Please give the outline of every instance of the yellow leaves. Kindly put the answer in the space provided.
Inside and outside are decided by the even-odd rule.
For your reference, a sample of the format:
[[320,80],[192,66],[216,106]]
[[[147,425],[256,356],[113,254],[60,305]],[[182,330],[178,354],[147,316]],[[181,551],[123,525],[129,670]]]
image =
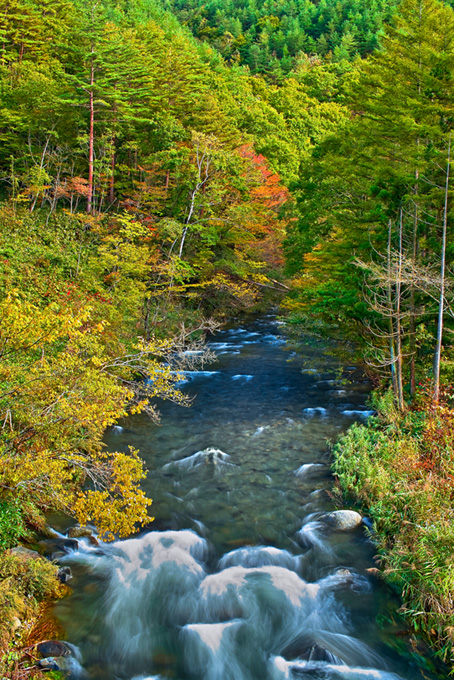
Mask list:
[[240,300],[244,300],[251,301],[257,298],[257,288],[246,281],[240,281],[221,272],[219,272],[208,281],[208,284],[215,287],[219,291],[224,291],[236,298]]
[[[124,355],[115,354],[103,335],[106,325],[104,321],[93,322],[91,306],[82,307],[75,312],[50,305],[40,308],[23,300],[15,290],[0,305],[0,379],[3,383],[3,393],[0,397],[0,419],[8,425],[0,434],[0,486],[7,487],[22,497],[35,497],[41,507],[61,510],[76,515],[80,522],[94,522],[105,537],[124,536],[150,520],[147,510],[151,502],[139,487],[145,471],[136,451],[127,454],[103,452],[102,438],[105,428],[131,412],[156,415],[151,402],[152,397],[167,398],[182,404],[188,403],[187,397],[177,389],[176,383],[183,378],[182,373],[172,368],[173,357],[184,347],[185,335],[177,339],[140,339]],[[90,488],[81,491],[88,482]]]
[[132,407],[131,407],[129,412],[132,414],[138,414],[144,411],[149,404],[149,400],[147,399],[143,399],[145,400],[141,400],[136,404]]
[[153,520],[147,510],[152,501],[148,499],[138,485],[145,476],[142,462],[139,458],[136,450],[130,447],[129,454],[113,453],[108,455],[109,477],[104,489],[80,492],[74,506],[74,511],[81,524],[95,523],[102,538],[106,540],[112,540],[116,537],[123,537],[132,533],[137,527]]

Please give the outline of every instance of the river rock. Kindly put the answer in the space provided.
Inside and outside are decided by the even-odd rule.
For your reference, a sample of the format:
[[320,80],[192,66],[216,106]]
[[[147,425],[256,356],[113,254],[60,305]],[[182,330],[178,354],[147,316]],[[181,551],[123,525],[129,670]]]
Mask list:
[[12,630],[15,631],[19,630],[22,626],[22,623],[18,617],[13,617],[11,624]]
[[70,538],[60,537],[56,538],[41,540],[38,544],[40,550],[44,556],[49,557],[53,554],[61,551],[67,553],[78,549],[78,541],[74,539]]
[[16,547],[11,549],[10,551],[12,554],[21,555],[32,558],[40,558],[41,556],[37,551],[31,550],[26,548],[22,546],[18,546]]
[[58,580],[62,583],[64,584],[68,582],[68,581],[72,579],[72,573],[70,567],[66,566],[64,567],[59,568],[57,575]]
[[329,526],[340,531],[346,531],[354,529],[362,523],[362,517],[358,512],[350,510],[338,510],[326,514],[320,519]]
[[88,527],[84,526],[76,525],[77,526],[70,527],[67,532],[67,536],[72,539],[75,539],[87,537],[92,537],[92,531]]
[[68,554],[62,551],[58,551],[54,553],[53,552],[50,558],[52,562],[53,561],[57,562],[61,559],[67,555]]
[[57,659],[53,657],[48,657],[38,661],[37,664],[40,669],[44,671],[59,671],[63,670],[59,664]]
[[70,654],[66,656],[50,656],[42,659],[37,662],[39,668],[44,671],[58,671],[71,674],[74,669],[75,663],[78,667],[78,665]]
[[70,656],[72,652],[70,647],[64,642],[56,640],[49,640],[37,644],[36,648],[39,654],[40,654],[44,657],[63,657]]

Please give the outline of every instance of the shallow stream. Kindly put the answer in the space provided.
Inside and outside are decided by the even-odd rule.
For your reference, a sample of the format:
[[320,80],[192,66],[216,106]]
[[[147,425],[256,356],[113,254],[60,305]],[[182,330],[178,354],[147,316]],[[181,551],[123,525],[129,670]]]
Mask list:
[[324,514],[336,508],[328,492],[331,488],[329,443],[356,420],[364,420],[371,414],[366,405],[369,386],[354,367],[341,367],[336,360],[322,359],[320,350],[310,343],[296,351],[286,341],[285,330],[272,316],[218,333],[210,344],[218,359],[203,372],[186,374],[185,390],[195,397],[191,408],[162,404],[162,425],[156,426],[143,416],[132,417],[109,432],[105,440],[111,450],[127,450],[128,444],[138,448],[150,471],[144,487],[154,501],[151,509],[156,518],[148,531],[135,538],[95,547],[82,540],[79,551],[63,559],[73,569],[73,595],[58,603],[55,611],[67,634],[67,639],[79,648],[84,672],[92,679],[269,680],[312,678],[327,680],[414,680],[433,677],[410,648],[405,629],[396,612],[400,603],[373,573],[375,548],[364,525],[347,532],[335,531],[323,521]]

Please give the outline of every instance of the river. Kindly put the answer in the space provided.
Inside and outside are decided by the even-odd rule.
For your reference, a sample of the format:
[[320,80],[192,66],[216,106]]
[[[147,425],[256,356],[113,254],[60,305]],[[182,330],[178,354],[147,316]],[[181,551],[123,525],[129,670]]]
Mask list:
[[133,416],[107,433],[105,442],[113,450],[127,450],[128,444],[138,448],[150,471],[144,487],[153,500],[152,510],[156,518],[147,531],[137,537],[97,547],[81,540],[80,549],[63,560],[73,571],[73,595],[57,603],[55,614],[66,631],[67,639],[78,648],[84,675],[95,680],[114,679],[237,680],[289,680],[303,677],[331,680],[414,680],[432,677],[410,646],[398,613],[399,601],[373,572],[375,547],[365,526],[346,532],[332,530],[322,519],[332,509],[329,442],[356,420],[365,421],[370,414],[366,405],[369,386],[354,367],[342,367],[337,360],[323,358],[315,342],[291,348],[281,324],[270,314],[218,333],[210,344],[218,359],[203,372],[186,374],[183,389],[194,397],[190,409],[168,403],[161,405],[162,423],[156,426],[143,416]]

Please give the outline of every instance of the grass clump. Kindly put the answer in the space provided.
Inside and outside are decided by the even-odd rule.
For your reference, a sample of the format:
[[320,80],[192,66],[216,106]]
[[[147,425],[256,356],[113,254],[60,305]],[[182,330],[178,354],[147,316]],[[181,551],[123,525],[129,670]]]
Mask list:
[[452,395],[445,389],[442,404],[436,407],[430,405],[429,397],[422,392],[408,411],[402,414],[395,410],[391,393],[374,397],[377,416],[370,419],[367,425],[354,424],[334,447],[334,472],[344,492],[360,500],[373,518],[385,579],[401,591],[404,602],[401,610],[416,630],[426,635],[444,661],[454,664],[454,413]]

